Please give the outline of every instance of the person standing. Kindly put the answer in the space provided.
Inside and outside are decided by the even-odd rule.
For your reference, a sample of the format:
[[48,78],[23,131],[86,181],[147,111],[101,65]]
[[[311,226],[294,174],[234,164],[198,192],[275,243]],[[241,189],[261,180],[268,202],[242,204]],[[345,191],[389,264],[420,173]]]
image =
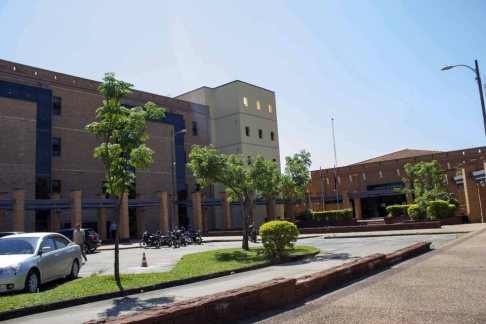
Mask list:
[[80,246],[82,255],[86,262],[87,260],[87,258],[84,250],[85,234],[85,233],[81,228],[80,223],[76,224],[75,229],[73,233],[73,237],[74,243]]
[[115,239],[116,235],[117,226],[115,221],[113,221],[110,227],[111,235],[112,235],[112,239]]

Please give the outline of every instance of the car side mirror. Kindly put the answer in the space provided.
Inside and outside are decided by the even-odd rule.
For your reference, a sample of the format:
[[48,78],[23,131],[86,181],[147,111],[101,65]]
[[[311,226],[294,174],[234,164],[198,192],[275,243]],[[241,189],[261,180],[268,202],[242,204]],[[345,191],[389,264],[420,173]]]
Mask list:
[[40,252],[40,254],[49,253],[51,251],[51,247],[43,247]]

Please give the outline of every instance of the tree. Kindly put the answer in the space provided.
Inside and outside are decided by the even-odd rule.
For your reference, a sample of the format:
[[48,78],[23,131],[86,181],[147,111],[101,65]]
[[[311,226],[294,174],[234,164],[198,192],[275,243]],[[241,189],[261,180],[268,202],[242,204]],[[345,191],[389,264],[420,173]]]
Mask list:
[[292,197],[299,198],[305,198],[305,194],[307,187],[312,181],[309,170],[309,168],[312,164],[311,159],[311,154],[302,149],[300,153],[294,154],[293,157],[288,156],[285,158],[286,164],[284,173],[282,181],[283,191],[284,198],[288,199]]
[[226,190],[230,201],[238,201],[242,207],[243,225],[243,234],[242,249],[249,250],[248,243],[249,234],[248,232],[249,222],[253,217],[253,212],[257,198],[268,199],[275,199],[280,192],[281,175],[275,162],[266,161],[261,155],[254,159],[250,157],[244,159],[242,155],[229,155],[221,154],[211,145],[208,147],[201,147],[194,145],[189,156],[192,161],[186,165],[192,169],[194,175],[200,185],[204,187],[214,184],[222,184],[228,187]]
[[407,173],[408,177],[401,179],[405,183],[412,183],[412,189],[398,189],[395,191],[405,194],[409,194],[413,193],[415,196],[415,203],[419,204],[423,209],[430,201],[443,200],[449,201],[453,198],[452,195],[447,192],[444,176],[440,163],[435,160],[428,162],[420,162],[414,165],[410,163],[404,165],[405,172]]
[[[122,105],[123,100],[131,95],[130,88],[134,85],[115,79],[114,73],[106,73],[102,84],[97,88],[105,98],[101,107],[96,110],[96,118],[101,121],[91,123],[85,127],[89,134],[96,135],[100,146],[95,148],[93,156],[101,160],[107,171],[107,177],[106,191],[110,193],[116,209],[116,223],[120,224],[121,205],[123,197],[134,186],[136,179],[134,168],[141,170],[149,170],[149,164],[153,162],[152,156],[155,152],[143,144],[149,137],[145,134],[148,119],[158,119],[165,116],[163,109],[151,102],[146,103],[144,107],[136,107],[129,109]],[[115,245],[114,275],[119,287],[121,287],[119,272],[119,246],[120,230],[116,231]]]

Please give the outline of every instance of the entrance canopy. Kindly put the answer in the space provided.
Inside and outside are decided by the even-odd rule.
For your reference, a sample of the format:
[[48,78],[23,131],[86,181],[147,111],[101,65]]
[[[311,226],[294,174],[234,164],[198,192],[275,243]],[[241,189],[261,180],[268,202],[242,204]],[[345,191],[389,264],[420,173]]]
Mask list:
[[401,194],[396,192],[393,188],[389,188],[389,189],[376,190],[359,192],[354,192],[348,193],[348,197],[351,198],[364,198],[382,196],[397,195]]

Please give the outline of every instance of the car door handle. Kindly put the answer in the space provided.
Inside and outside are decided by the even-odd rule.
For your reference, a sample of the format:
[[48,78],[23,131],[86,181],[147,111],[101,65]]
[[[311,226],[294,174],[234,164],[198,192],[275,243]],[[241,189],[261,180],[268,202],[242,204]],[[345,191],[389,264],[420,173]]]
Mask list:
[[57,257],[61,254],[55,254],[55,257]]

